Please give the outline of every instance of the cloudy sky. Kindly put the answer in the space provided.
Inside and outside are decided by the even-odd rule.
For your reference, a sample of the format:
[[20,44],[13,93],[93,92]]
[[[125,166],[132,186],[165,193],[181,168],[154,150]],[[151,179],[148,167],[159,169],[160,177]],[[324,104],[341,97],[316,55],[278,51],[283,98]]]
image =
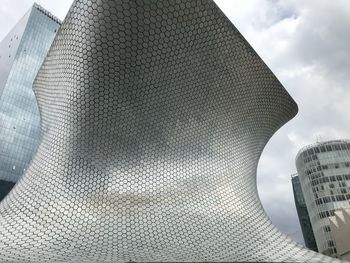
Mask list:
[[[298,242],[303,243],[294,203],[290,179],[290,175],[295,172],[294,159],[298,150],[303,146],[322,140],[350,138],[350,116],[349,112],[350,98],[350,0],[320,0],[316,1],[294,0],[214,0],[222,9],[275,74],[299,105],[299,112],[297,116],[275,134],[266,147],[261,158],[258,169],[258,185],[259,193],[266,211],[278,228]],[[1,0],[0,11],[0,41],[31,6],[34,1],[30,0]],[[58,17],[63,19],[73,0],[37,0],[38,3]]]

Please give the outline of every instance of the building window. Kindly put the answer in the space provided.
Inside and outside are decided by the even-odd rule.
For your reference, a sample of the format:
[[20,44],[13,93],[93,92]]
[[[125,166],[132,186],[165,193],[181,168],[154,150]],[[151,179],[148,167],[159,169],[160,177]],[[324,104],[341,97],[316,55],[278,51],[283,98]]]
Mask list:
[[324,232],[330,232],[331,230],[329,225],[325,225],[327,226],[324,226]]
[[334,242],[331,240],[328,241],[328,246],[333,247],[334,247]]
[[337,195],[336,198],[337,201],[345,201],[346,200],[344,196],[342,195]]
[[324,197],[323,200],[324,203],[328,203],[331,202],[331,198],[329,197]]

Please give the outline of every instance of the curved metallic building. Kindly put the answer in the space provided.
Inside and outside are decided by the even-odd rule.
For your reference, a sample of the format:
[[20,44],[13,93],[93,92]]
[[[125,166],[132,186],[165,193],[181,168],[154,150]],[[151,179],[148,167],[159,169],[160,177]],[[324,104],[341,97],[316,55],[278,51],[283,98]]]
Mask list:
[[76,0],[71,8],[37,77],[34,87],[41,113],[43,137],[38,151],[27,172],[0,206],[0,261],[5,262],[111,262],[174,261],[292,261],[325,262],[333,260],[305,249],[277,231],[265,214],[258,197],[256,186],[256,167],[263,147],[277,129],[296,114],[297,106],[272,73],[212,0]]

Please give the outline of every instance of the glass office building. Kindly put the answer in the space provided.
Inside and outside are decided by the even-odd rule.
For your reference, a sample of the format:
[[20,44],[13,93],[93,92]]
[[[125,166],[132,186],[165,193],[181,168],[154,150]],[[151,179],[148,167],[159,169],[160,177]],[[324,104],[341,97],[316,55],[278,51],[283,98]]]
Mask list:
[[305,244],[306,247],[314,251],[318,252],[317,247],[317,246],[312,228],[304,197],[302,191],[299,178],[297,174],[295,174],[291,176],[293,191],[296,208],[304,240]]
[[8,190],[4,189],[10,187],[14,184],[8,184],[5,182],[16,182],[24,172],[37,148],[40,135],[40,118],[36,99],[32,89],[32,84],[60,26],[61,22],[47,11],[35,3],[32,7],[0,43],[0,181],[3,187],[1,189],[3,193]]
[[350,140],[338,140],[319,143],[308,146],[300,150],[296,158],[296,165],[302,189],[319,252],[335,257],[338,257],[335,241],[332,236],[329,217],[334,216],[334,211],[338,209],[349,207],[350,193]]

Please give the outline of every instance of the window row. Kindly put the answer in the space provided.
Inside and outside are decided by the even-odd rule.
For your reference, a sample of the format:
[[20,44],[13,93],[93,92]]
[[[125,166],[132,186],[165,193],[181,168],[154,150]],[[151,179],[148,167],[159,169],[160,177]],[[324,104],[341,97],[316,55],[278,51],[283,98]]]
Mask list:
[[329,203],[331,202],[342,201],[350,200],[350,194],[347,194],[345,195],[328,196],[326,197],[316,199],[316,204],[319,205]]
[[340,144],[326,145],[317,146],[319,147],[314,147],[310,149],[304,151],[302,155],[303,155],[304,159],[309,156],[315,155],[315,154],[319,153],[335,151],[348,150],[350,150],[350,143],[344,143]]
[[319,217],[322,219],[327,217],[334,216],[334,210],[335,212],[334,208],[333,210],[321,212],[319,213]]
[[342,187],[346,187],[346,183],[342,181],[350,181],[350,174],[344,174],[342,175],[338,175],[334,176],[324,177],[317,179],[312,180],[311,183],[312,186],[316,186],[316,185],[330,182],[334,182],[339,181],[337,182],[342,182],[341,185],[338,186]]
[[308,175],[311,175],[312,180],[314,178],[313,173],[319,172],[325,170],[331,169],[348,168],[350,167],[350,163],[348,162],[342,162],[340,163],[336,163],[324,165],[319,165],[316,167],[311,168],[305,171],[307,172],[304,172]]

